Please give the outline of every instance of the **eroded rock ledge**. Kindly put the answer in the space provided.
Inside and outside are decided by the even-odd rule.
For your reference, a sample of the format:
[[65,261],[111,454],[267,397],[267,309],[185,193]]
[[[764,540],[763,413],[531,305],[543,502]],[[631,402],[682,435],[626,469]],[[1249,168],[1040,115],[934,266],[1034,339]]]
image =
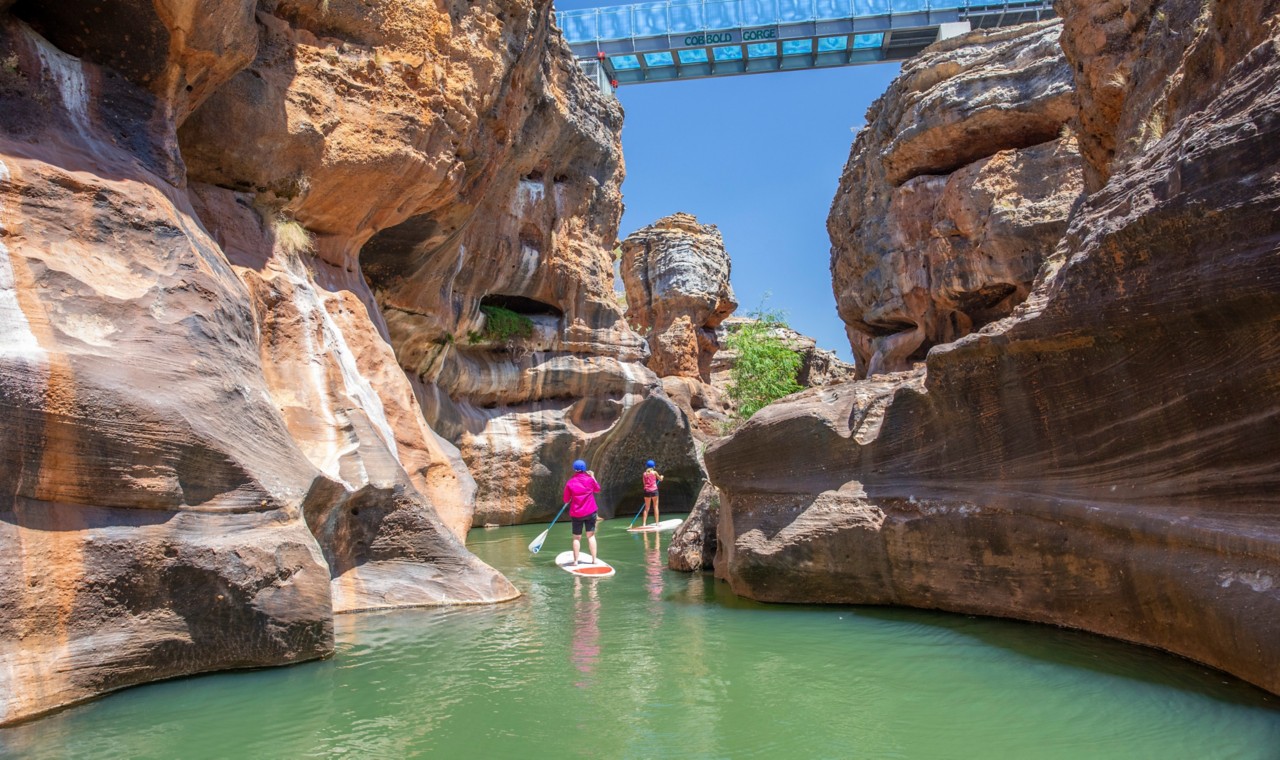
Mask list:
[[[1063,0],[1061,44],[1075,74],[1071,130],[1082,137],[1085,196],[1068,214],[1066,231],[1047,259],[1025,302],[1006,317],[952,343],[935,346],[919,369],[806,392],[761,412],[736,435],[707,449],[707,470],[722,494],[716,569],[742,595],[774,601],[902,604],[1039,621],[1084,629],[1182,654],[1280,694],[1280,470],[1280,329],[1280,118],[1280,5],[1274,2],[1206,3],[1188,0],[1143,3],[1122,13],[1114,3]],[[871,183],[869,193],[891,193],[889,179]],[[890,147],[867,142],[868,157]]]

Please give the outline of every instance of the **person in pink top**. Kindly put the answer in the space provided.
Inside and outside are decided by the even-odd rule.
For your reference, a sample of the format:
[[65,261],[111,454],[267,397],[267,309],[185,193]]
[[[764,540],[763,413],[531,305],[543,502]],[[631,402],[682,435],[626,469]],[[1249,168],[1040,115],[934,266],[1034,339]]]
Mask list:
[[642,476],[642,482],[644,497],[644,502],[642,522],[642,527],[647,523],[648,515],[651,506],[654,512],[655,522],[660,521],[658,498],[658,483],[664,478],[656,469],[656,464],[654,460],[647,460],[646,468]]
[[575,460],[573,466],[575,473],[564,486],[563,499],[569,506],[569,515],[572,521],[573,541],[572,540],[573,558],[572,566],[579,564],[580,538],[585,528],[591,557],[589,564],[594,564],[597,556],[597,544],[595,536],[598,509],[594,494],[599,493],[601,489],[592,472],[587,470],[587,463],[582,460]]

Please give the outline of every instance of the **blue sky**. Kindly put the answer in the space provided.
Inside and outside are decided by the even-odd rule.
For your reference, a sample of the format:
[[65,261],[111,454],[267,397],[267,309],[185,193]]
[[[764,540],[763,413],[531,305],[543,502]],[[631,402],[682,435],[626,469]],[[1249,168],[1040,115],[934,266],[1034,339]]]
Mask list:
[[[720,227],[732,262],[732,283],[740,303],[738,315],[754,310],[769,292],[768,308],[785,310],[791,327],[816,338],[820,347],[836,350],[846,362],[853,359],[832,295],[826,217],[855,134],[863,124],[866,109],[898,73],[898,63],[623,86],[616,92],[626,112],[622,141],[628,176],[622,188],[626,205],[620,237],[680,210]],[[626,4],[599,0],[556,0],[556,8],[569,9]]]

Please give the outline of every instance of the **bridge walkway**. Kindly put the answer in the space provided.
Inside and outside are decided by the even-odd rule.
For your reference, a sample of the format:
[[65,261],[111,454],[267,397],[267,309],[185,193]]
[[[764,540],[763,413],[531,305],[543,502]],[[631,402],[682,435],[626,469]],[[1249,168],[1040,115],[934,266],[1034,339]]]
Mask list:
[[662,0],[617,6],[558,11],[558,24],[585,70],[606,86],[862,64],[907,59],[937,40],[977,28],[995,28],[1053,17],[1052,0],[1016,0],[1011,2],[988,0]]

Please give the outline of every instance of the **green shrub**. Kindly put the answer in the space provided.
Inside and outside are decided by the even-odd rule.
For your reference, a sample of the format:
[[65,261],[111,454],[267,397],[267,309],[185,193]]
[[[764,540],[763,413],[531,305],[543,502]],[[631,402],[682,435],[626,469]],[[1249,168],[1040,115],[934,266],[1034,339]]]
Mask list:
[[779,337],[773,334],[773,329],[787,327],[780,312],[761,310],[749,314],[757,321],[744,324],[726,338],[727,346],[738,355],[731,373],[728,394],[739,405],[738,416],[743,420],[748,419],[760,409],[778,399],[801,390],[797,378],[802,359],[799,355],[788,348]]
[[468,332],[469,343],[493,342],[500,343],[509,343],[519,338],[531,338],[533,333],[533,323],[529,318],[506,308],[495,306],[480,306],[481,310],[486,316],[483,332]]

